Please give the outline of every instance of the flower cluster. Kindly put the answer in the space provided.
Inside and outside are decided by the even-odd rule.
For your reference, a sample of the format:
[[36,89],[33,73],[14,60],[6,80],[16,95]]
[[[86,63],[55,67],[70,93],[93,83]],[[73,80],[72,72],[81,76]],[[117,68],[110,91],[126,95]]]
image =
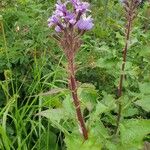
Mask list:
[[140,4],[142,1],[143,0],[120,0],[120,1],[124,8],[126,13],[125,14],[127,20],[132,20],[132,22],[135,18],[137,13],[137,9]]
[[89,7],[90,6],[89,3],[85,2],[81,2],[80,0],[68,0],[65,2],[64,3],[60,0],[58,0],[56,5],[56,9],[53,13],[53,14],[48,20],[48,26],[51,27],[55,27],[56,32],[60,32],[64,31],[69,28],[73,28],[72,27],[79,30],[84,30],[84,31],[92,29],[93,25],[93,20],[90,15],[87,18],[87,13],[90,12]]
[[128,3],[128,2],[132,1],[136,4],[138,4],[142,2],[142,0],[120,0],[120,2],[124,4],[124,3]]

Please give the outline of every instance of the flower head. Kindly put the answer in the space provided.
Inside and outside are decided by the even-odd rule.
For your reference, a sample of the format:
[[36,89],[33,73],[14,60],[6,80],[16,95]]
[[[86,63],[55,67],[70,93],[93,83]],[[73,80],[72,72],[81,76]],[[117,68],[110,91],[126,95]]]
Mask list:
[[88,2],[82,2],[78,0],[71,0],[71,4],[72,3],[74,7],[76,12],[80,12],[83,13],[89,10],[89,6],[90,6]]
[[[80,0],[68,0],[65,2],[63,4],[61,0],[58,0],[55,6],[56,6],[56,10],[54,11],[52,16],[48,19],[48,26],[51,27],[55,27],[56,32],[60,32],[71,29],[70,28],[70,27],[75,29],[76,31],[81,30],[88,30],[92,29],[93,25],[93,20],[90,15],[90,17],[83,17],[87,15],[85,14],[91,10],[89,10],[89,6],[90,6],[88,2],[83,2]],[[71,5],[72,7],[72,9],[68,9],[67,5]]]

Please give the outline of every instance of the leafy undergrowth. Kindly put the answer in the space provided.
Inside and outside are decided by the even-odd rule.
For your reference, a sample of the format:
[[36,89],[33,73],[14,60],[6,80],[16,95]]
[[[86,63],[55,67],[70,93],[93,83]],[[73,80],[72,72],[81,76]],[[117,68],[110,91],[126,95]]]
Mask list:
[[[70,92],[68,89],[68,76],[66,71],[67,63],[63,54],[58,45],[52,37],[53,31],[47,27],[47,19],[52,12],[54,8],[55,1],[51,0],[44,1],[40,0],[35,1],[23,0],[3,0],[0,4],[1,13],[0,16],[0,103],[0,149],[13,150],[72,150],[141,150],[145,141],[150,142],[150,69],[150,8],[149,2],[145,1],[139,8],[137,17],[134,22],[131,39],[129,42],[128,56],[125,71],[125,78],[123,86],[123,94],[118,100],[117,93],[117,89],[120,73],[120,68],[122,60],[122,49],[124,46],[124,26],[125,20],[121,5],[118,1],[96,0],[91,1],[92,11],[95,26],[93,30],[83,36],[83,43],[81,48],[76,57],[76,77],[78,81],[78,93],[81,105],[89,135],[89,139],[84,141],[82,135],[76,116],[75,110]],[[122,113],[119,128],[117,133],[115,133],[118,110],[118,106],[121,102],[122,108]]]

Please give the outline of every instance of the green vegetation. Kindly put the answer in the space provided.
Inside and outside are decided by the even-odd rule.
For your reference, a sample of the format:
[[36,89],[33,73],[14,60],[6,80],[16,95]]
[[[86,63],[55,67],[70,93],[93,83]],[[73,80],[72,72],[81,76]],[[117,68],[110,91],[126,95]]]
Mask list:
[[[118,99],[117,90],[120,76],[122,60],[122,50],[125,44],[125,38],[124,33],[126,20],[124,11],[118,0],[96,0],[88,1],[91,3],[92,15],[94,19],[94,28],[83,36],[83,43],[76,57],[76,76],[78,83],[78,93],[81,103],[81,107],[89,134],[89,139],[84,141],[80,132],[75,110],[70,91],[68,87],[67,61],[63,53],[58,44],[52,36],[54,31],[47,26],[47,20],[54,10],[55,0],[2,0],[0,3],[0,150],[141,150],[145,141],[150,142],[150,40],[150,4],[147,0],[139,6],[137,16],[133,22],[132,31],[128,48],[126,66],[124,71],[125,77],[123,84],[122,94]],[[120,123],[116,134],[117,118],[119,105],[122,105]]]

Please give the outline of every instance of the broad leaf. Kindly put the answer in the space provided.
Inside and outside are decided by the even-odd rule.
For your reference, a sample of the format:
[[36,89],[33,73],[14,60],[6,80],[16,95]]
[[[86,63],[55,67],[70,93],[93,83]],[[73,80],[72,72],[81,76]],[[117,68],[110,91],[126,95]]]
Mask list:
[[137,105],[142,107],[142,109],[148,112],[150,112],[150,95],[146,96],[143,96],[142,99],[135,102],[133,102]]
[[65,118],[65,116],[64,109],[62,108],[59,108],[55,109],[49,109],[44,111],[38,112],[40,113],[36,114],[47,118],[51,120],[52,121],[57,121],[59,123],[61,119]]
[[150,133],[150,120],[138,120],[130,119],[132,120],[127,120],[122,123],[120,127],[121,137],[121,143],[122,147],[126,147],[128,149],[126,150],[130,150],[130,148],[132,148],[131,150],[137,148],[137,149],[141,147],[143,143],[143,139],[146,135]]
[[90,84],[82,84],[80,88],[78,90],[79,97],[81,101],[81,103],[85,103],[84,104],[88,109],[89,111],[93,109],[93,107],[96,103],[97,98],[98,100],[98,95],[97,90],[96,90],[94,85]]
[[56,127],[62,131],[63,132],[67,134],[69,134],[67,130],[68,129],[63,128],[65,127],[61,125],[60,122],[62,120],[67,120],[68,118],[68,117],[64,109],[65,108],[59,108],[55,109],[50,109],[43,111],[39,112],[37,115],[45,117],[49,119],[52,123],[52,126],[53,124],[55,128]]
[[65,141],[67,148],[67,150],[78,150],[76,149],[81,150],[101,150],[101,145],[100,145],[98,140],[95,138],[90,137],[87,141],[84,141],[82,137],[80,136],[66,136]]
[[97,115],[107,112],[116,108],[115,99],[111,96],[113,95],[106,94],[108,93],[103,92],[104,97],[103,98],[99,103],[98,101],[98,105],[97,103],[96,108],[95,115]]
[[147,83],[140,83],[139,86],[140,90],[142,94],[150,94],[150,82],[145,82]]

